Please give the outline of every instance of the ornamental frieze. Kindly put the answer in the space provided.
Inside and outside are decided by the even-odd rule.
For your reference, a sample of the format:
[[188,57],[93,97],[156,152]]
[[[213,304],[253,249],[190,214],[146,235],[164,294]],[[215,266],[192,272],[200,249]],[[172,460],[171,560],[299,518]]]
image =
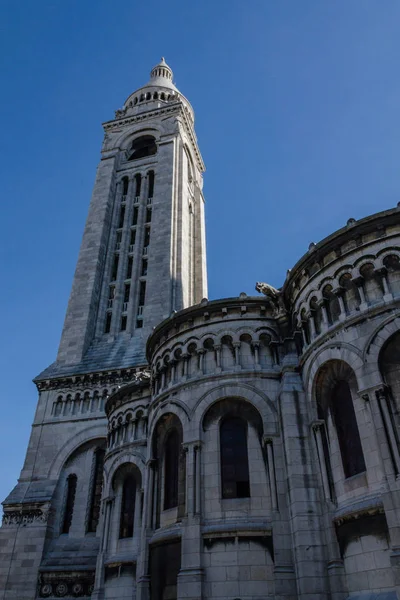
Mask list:
[[2,527],[13,526],[18,526],[22,525],[24,526],[34,524],[43,524],[47,522],[49,514],[49,505],[41,508],[23,508],[19,510],[5,510],[2,519]]
[[93,591],[94,585],[94,572],[86,572],[73,571],[69,572],[43,572],[39,574],[37,590],[38,597],[43,598],[55,597],[59,598],[66,597],[90,597]]

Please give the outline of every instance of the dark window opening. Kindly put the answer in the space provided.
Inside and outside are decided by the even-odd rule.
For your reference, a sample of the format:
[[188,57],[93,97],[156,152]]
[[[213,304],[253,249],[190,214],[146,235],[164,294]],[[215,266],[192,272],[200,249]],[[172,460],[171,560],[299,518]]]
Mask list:
[[133,258],[134,257],[130,256],[128,258],[127,272],[126,275],[126,279],[130,279],[132,275],[133,262]]
[[170,509],[176,507],[178,504],[178,493],[179,471],[180,436],[175,428],[169,434],[165,443],[164,453],[165,461],[165,475],[164,498],[164,510]]
[[122,195],[125,196],[127,195],[129,186],[129,181],[128,177],[126,177],[122,179],[123,184],[123,188]]
[[333,389],[331,405],[332,415],[336,428],[344,471],[346,478],[365,471],[366,469],[358,427],[352,397],[350,387],[347,381],[339,381]]
[[142,178],[140,174],[136,174],[138,175],[135,175],[135,181],[136,187],[135,196],[138,197],[140,196],[141,188],[141,184]]
[[142,136],[133,141],[131,149],[131,153],[128,160],[135,160],[156,154],[157,150],[157,147],[154,136],[145,135],[147,136]]
[[143,326],[143,320],[141,319],[137,319],[136,324],[136,328],[142,328]]
[[129,538],[133,536],[134,515],[135,507],[136,483],[134,476],[128,473],[123,484],[121,508],[120,521],[120,529],[119,538]]
[[91,497],[89,516],[87,532],[96,532],[97,527],[99,520],[101,503],[101,499],[103,480],[103,469],[105,452],[103,449],[99,449],[95,452],[94,459],[94,476],[92,484]]
[[127,327],[127,316],[125,315],[124,314],[121,318],[121,325],[120,329],[121,331],[125,331]]
[[250,497],[249,469],[248,464],[247,439],[246,425],[240,418],[232,417],[223,421],[220,427],[220,446],[221,470],[222,498],[243,498]]
[[145,276],[147,275],[148,265],[148,261],[147,259],[143,259],[142,261],[142,265],[141,276]]
[[146,227],[145,229],[144,240],[144,246],[145,248],[149,246],[150,240],[150,227]]
[[139,306],[144,306],[145,302],[146,287],[146,283],[145,281],[141,281],[140,283],[139,294]]
[[117,253],[114,257],[112,269],[112,273],[111,277],[112,281],[116,280],[118,271],[119,257],[119,256]]
[[137,225],[138,219],[138,207],[134,207],[133,213],[132,224],[133,226]]
[[74,474],[70,474],[67,479],[67,489],[65,510],[64,514],[62,530],[63,534],[69,533],[72,521],[76,491],[77,483],[77,476]]
[[115,295],[115,286],[110,286],[109,289],[109,298],[110,300],[114,299]]
[[125,215],[125,206],[121,206],[121,209],[120,214],[118,227],[121,228],[123,227]]
[[152,198],[154,194],[154,189],[155,175],[154,171],[150,171],[148,174],[148,183],[149,181],[148,196],[150,198]]
[[152,216],[152,210],[151,208],[147,208],[146,213],[146,223],[147,223],[151,222]]
[[109,333],[111,328],[112,313],[111,312],[107,312],[106,315],[105,329],[105,333]]
[[118,250],[119,248],[119,246],[122,240],[122,233],[121,231],[117,231],[116,236],[116,243]]
[[135,245],[136,235],[136,229],[132,229],[134,230],[131,230],[130,241],[130,245]]
[[124,303],[125,303],[129,302],[130,290],[130,284],[125,284],[124,293]]

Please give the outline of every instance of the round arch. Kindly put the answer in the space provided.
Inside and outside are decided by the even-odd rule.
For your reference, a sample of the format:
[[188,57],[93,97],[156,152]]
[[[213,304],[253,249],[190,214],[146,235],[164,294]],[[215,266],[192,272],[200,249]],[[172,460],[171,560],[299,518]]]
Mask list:
[[83,444],[92,441],[96,439],[100,439],[106,443],[107,443],[107,431],[106,426],[97,424],[78,433],[67,441],[61,448],[56,455],[49,469],[48,474],[48,479],[58,479],[61,470],[69,456]]
[[259,390],[250,385],[244,384],[229,384],[227,385],[221,385],[205,393],[196,403],[191,412],[191,416],[193,420],[193,430],[201,439],[202,423],[205,415],[211,405],[226,398],[237,398],[248,402],[255,407],[261,416],[265,435],[277,436],[279,431],[278,424],[278,417],[276,407],[268,396]]

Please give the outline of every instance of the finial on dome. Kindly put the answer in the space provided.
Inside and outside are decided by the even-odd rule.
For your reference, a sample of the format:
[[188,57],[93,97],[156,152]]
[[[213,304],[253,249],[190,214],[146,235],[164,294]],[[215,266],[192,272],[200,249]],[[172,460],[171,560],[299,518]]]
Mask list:
[[161,57],[161,61],[152,69],[151,74],[151,79],[158,78],[162,78],[166,79],[171,82],[172,82],[173,78],[173,73],[171,69],[167,64],[164,57]]

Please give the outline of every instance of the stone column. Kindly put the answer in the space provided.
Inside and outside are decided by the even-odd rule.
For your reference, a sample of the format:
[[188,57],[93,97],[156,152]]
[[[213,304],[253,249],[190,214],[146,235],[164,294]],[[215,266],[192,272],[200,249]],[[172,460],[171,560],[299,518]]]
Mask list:
[[195,452],[195,515],[201,515],[201,442],[199,442],[194,446]]
[[201,534],[200,515],[196,514],[197,496],[197,485],[199,480],[201,480],[199,454],[197,449],[200,448],[201,442],[198,440],[183,444],[186,451],[186,516],[182,528],[182,545],[181,568],[178,577],[178,600],[202,600],[202,586],[203,572],[201,564],[202,548],[203,544]]
[[346,310],[344,301],[343,297],[344,289],[339,287],[333,290],[333,293],[337,296],[340,308],[339,321],[344,321],[346,318]]
[[255,366],[255,370],[260,370],[261,368],[259,357],[259,353],[260,343],[259,341],[253,341],[251,344],[251,345],[254,350],[254,356]]
[[288,489],[287,503],[291,527],[293,554],[297,579],[297,600],[324,600],[329,596],[326,563],[326,540],[321,512],[319,480],[315,471],[315,463],[312,458],[310,430],[309,426],[308,403],[298,371],[298,358],[294,349],[289,349],[282,363],[282,375],[280,395],[280,403],[281,425],[286,462],[286,478]]
[[310,324],[310,335],[311,339],[314,339],[316,336],[316,332],[315,323],[313,315],[314,314],[310,311],[306,315]]
[[222,371],[221,364],[221,345],[217,344],[219,345],[214,345],[214,347],[216,354],[216,372],[219,373]]
[[274,460],[273,447],[273,442],[272,438],[267,438],[265,441],[267,452],[267,457],[268,473],[270,485],[271,495],[271,502],[272,510],[278,510],[277,497],[276,480]]
[[322,331],[326,331],[329,327],[329,323],[327,311],[324,298],[318,301],[318,304],[321,309],[322,317],[321,329]]
[[385,267],[380,268],[382,269],[377,270],[378,275],[381,277],[382,284],[384,292],[384,294],[383,298],[385,302],[388,302],[393,300],[393,296],[390,290],[387,279],[387,268]]
[[241,370],[240,351],[241,346],[241,342],[240,341],[238,342],[233,342],[234,351],[235,355],[235,370]]
[[199,357],[199,372],[202,374],[204,374],[204,356],[206,352],[206,350],[204,349],[199,349],[197,352],[197,353]]
[[376,391],[376,396],[377,400],[380,405],[382,411],[383,421],[384,421],[389,443],[392,453],[394,464],[395,470],[398,477],[400,474],[400,457],[398,445],[396,437],[393,428],[393,426],[387,402],[388,402],[386,389],[381,388]]
[[326,459],[324,450],[323,446],[322,435],[322,431],[325,423],[321,420],[319,421],[315,421],[312,425],[316,441],[319,462],[322,480],[323,484],[324,494],[326,500],[331,500],[331,495],[328,474],[326,466]]
[[365,294],[364,287],[364,279],[362,276],[358,276],[360,277],[354,279],[354,282],[357,286],[360,297],[360,302],[361,300],[360,306],[360,310],[364,310],[367,308],[368,304]]
[[173,386],[175,382],[176,374],[176,370],[177,360],[175,359],[171,359],[170,363],[171,367],[171,377],[170,386]]

